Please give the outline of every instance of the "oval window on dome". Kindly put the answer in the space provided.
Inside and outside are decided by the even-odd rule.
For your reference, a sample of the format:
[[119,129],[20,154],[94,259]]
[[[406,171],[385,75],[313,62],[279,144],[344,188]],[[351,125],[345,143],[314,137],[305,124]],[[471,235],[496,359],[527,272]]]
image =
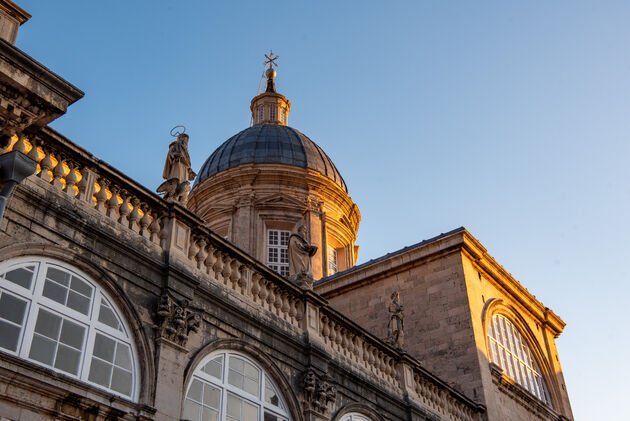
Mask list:
[[182,414],[182,420],[196,421],[224,421],[289,421],[290,417],[283,399],[273,381],[263,369],[253,361],[240,353],[228,351],[214,352],[202,360],[194,372],[186,391]]
[[512,322],[502,315],[496,314],[492,318],[488,331],[488,335],[492,362],[500,366],[505,374],[514,380],[528,391],[546,404],[551,406],[551,402],[546,384],[538,364],[526,340],[520,332]]
[[137,357],[128,328],[120,312],[106,292],[97,284],[79,271],[63,263],[49,259],[27,258],[0,263],[0,351],[8,353],[130,399],[137,397]]

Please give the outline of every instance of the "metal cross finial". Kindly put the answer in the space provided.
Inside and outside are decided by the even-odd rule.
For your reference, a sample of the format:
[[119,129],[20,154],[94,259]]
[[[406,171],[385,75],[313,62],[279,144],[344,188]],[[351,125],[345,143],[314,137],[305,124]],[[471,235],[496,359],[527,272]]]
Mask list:
[[272,50],[271,49],[269,55],[267,54],[265,54],[266,59],[265,64],[265,65],[269,65],[269,68],[272,68],[273,66],[277,67],[277,63],[275,62],[278,58],[279,60],[279,56],[273,54]]

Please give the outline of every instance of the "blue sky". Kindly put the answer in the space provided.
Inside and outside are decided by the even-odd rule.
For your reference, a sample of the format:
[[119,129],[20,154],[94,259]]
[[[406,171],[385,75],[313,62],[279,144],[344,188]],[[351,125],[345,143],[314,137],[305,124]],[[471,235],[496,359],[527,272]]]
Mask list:
[[627,303],[630,292],[629,254],[630,176],[630,3],[623,1],[555,1],[509,2],[499,1],[301,2],[117,1],[107,2],[19,0],[19,4],[34,16],[19,33],[17,46],[87,93],[52,126],[86,149],[152,189],[159,185],[171,126],[183,123],[188,129],[193,166],[197,169],[220,143],[250,124],[249,101],[257,92],[265,53],[271,48],[280,56],[276,88],[293,102],[288,124],[302,131],[326,150],[344,177],[363,217],[359,233],[360,263],[462,225],[469,229],[504,267],[568,323],[557,342],[576,419],[620,419],[630,370]]

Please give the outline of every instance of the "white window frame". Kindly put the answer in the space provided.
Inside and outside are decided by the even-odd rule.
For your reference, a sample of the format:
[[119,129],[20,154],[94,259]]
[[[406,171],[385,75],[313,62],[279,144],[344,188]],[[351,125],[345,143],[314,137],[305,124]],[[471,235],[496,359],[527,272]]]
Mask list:
[[344,415],[340,420],[341,421],[371,421],[369,418],[359,413],[353,412],[354,413],[349,413]]
[[[247,356],[238,352],[229,350],[216,351],[203,358],[197,366],[186,387],[183,399],[182,412],[182,418],[184,414],[189,391],[195,380],[202,382],[220,390],[219,413],[219,421],[227,421],[227,395],[231,394],[258,407],[258,421],[263,421],[265,412],[273,413],[280,421],[291,421],[291,417],[288,411],[285,398],[280,393],[278,388],[272,379],[260,365]],[[258,395],[251,394],[228,382],[229,364],[229,359],[234,357],[242,359],[256,367],[258,370]],[[223,356],[222,371],[222,376],[220,380],[202,370],[206,364],[220,356]],[[264,395],[266,382],[269,382],[279,400],[279,407],[266,402]],[[201,411],[199,420],[189,420],[192,421],[200,421],[204,411]],[[200,403],[191,399],[194,403]]]
[[[95,282],[88,276],[80,271],[58,260],[38,257],[30,257],[9,260],[0,263],[0,293],[14,295],[27,302],[24,319],[21,328],[17,349],[13,351],[0,347],[0,353],[7,353],[62,374],[69,377],[77,379],[98,388],[130,400],[137,401],[139,386],[139,366],[136,348],[131,335],[131,331],[121,312],[109,295]],[[78,370],[76,375],[46,364],[34,359],[30,358],[31,344],[33,340],[35,325],[40,310],[44,310],[85,328]],[[127,395],[94,382],[88,379],[94,350],[94,343],[97,333],[128,346],[131,354],[131,394]],[[75,276],[92,287],[91,299],[87,315],[42,295],[48,267],[53,267]],[[4,278],[4,274],[13,270],[31,265],[35,267],[30,287],[27,289]],[[102,300],[106,301],[120,323],[120,331],[98,320]]]
[[[274,270],[283,276],[288,277],[289,273],[288,247],[288,243],[291,232],[286,230],[271,229],[267,229],[266,236],[266,250],[265,248],[267,266]],[[277,235],[277,242],[271,241],[272,234]],[[271,256],[273,253],[277,257],[277,261],[272,261]],[[282,239],[283,235],[286,239],[286,244],[282,244]]]
[[526,340],[515,325],[506,317],[501,314],[494,314],[488,327],[489,352],[491,361],[500,366],[505,374],[548,406],[552,405],[547,386],[538,364]]

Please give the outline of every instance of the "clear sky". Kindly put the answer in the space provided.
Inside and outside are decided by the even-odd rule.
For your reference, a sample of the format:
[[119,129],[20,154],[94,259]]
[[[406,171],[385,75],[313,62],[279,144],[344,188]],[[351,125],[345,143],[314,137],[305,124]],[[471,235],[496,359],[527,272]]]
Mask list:
[[183,123],[188,129],[193,167],[198,169],[209,154],[227,138],[250,125],[249,100],[257,93],[264,57],[270,48],[280,56],[276,87],[293,102],[289,123],[315,141],[333,158],[362,214],[359,263],[460,226],[466,226],[505,268],[568,323],[557,343],[576,420],[622,420],[630,373],[627,299],[630,295],[630,225],[630,2],[624,1],[346,1],[325,2],[273,1],[63,1],[17,0],[34,17],[22,26],[16,45],[87,93],[52,126],[83,147],[152,189],[159,185],[171,127]]

